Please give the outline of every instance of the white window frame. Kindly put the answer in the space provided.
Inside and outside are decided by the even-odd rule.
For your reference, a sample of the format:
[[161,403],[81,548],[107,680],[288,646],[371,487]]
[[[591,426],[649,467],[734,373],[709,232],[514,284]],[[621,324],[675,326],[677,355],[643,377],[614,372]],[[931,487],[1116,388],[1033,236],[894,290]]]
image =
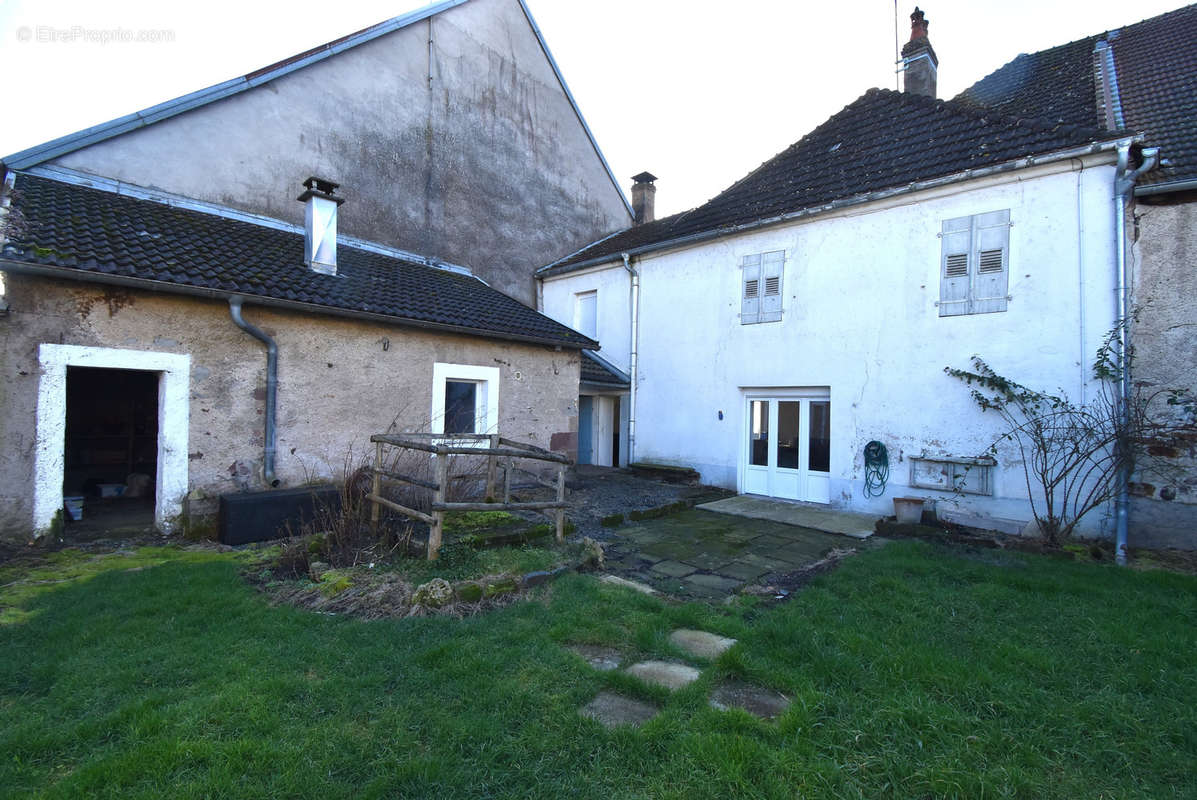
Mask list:
[[[1003,209],[943,221],[939,237],[941,241],[939,274],[940,298],[936,304],[942,317],[1004,312],[1008,309],[1010,262],[1010,209]],[[995,263],[992,255],[1000,250],[1000,259]]]
[[785,250],[774,250],[744,255],[741,260],[740,293],[741,304],[740,321],[743,325],[781,321],[783,314],[783,296],[785,264],[787,259]]
[[[581,292],[574,293],[574,309],[573,328],[580,333],[598,342],[598,291],[595,289]],[[583,329],[582,309],[584,301],[593,298],[594,306],[594,331],[588,331]]]
[[[447,380],[476,383],[475,434],[497,434],[499,430],[499,399],[500,369],[496,367],[487,367],[436,362],[434,366],[432,400],[430,419],[432,434],[445,434],[444,406]],[[476,446],[486,446],[486,441],[479,441]]]
[[50,528],[55,516],[63,508],[64,452],[67,404],[67,367],[81,367],[159,372],[157,462],[155,496],[155,525],[164,532],[171,533],[182,511],[182,501],[188,490],[189,395],[190,355],[183,354],[43,343],[37,348],[40,371],[36,417],[36,447],[34,465],[33,525],[39,536]]

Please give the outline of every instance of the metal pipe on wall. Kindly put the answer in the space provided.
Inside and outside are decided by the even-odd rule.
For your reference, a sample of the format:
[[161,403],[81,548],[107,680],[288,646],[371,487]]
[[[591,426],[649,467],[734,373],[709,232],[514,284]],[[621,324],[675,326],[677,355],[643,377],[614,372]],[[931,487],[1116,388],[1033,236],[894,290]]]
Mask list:
[[278,358],[277,344],[269,335],[243,318],[242,313],[243,297],[233,295],[229,300],[230,315],[234,323],[241,329],[266,345],[267,351],[265,414],[265,438],[263,468],[264,482],[271,487],[278,487],[279,481],[275,475],[276,445],[277,364]]
[[629,465],[634,463],[635,457],[638,363],[638,331],[640,276],[638,271],[632,266],[629,253],[621,253],[623,265],[630,275],[630,314],[631,318],[629,370],[630,380],[629,409],[628,413],[629,425],[627,459]]
[[[1129,171],[1130,143],[1119,143],[1117,151],[1118,156],[1114,185],[1116,265],[1116,307],[1119,348],[1120,387],[1119,394],[1119,424],[1124,435],[1129,427],[1132,384],[1130,354],[1131,342],[1130,319],[1130,300],[1131,282],[1126,254],[1126,209],[1136,181],[1143,174],[1156,166],[1159,154],[1159,148],[1145,148],[1142,152],[1142,163],[1136,168]],[[1126,453],[1120,453],[1115,506],[1116,536],[1116,562],[1121,565],[1126,564],[1129,518],[1129,486],[1131,475],[1131,463]],[[1126,447],[1120,436],[1117,447]]]

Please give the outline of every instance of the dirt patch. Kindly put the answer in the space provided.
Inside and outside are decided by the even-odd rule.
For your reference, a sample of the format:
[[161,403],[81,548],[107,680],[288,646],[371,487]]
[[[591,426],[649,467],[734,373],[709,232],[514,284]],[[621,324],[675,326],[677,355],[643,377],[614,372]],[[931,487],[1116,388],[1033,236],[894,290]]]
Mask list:
[[[566,514],[576,527],[575,535],[579,538],[586,535],[602,542],[611,539],[615,530],[625,521],[632,521],[631,513],[652,511],[673,504],[684,503],[688,506],[723,498],[734,493],[716,487],[674,484],[648,478],[621,469],[582,466],[575,467],[568,480],[569,500],[573,505]],[[622,514],[623,520],[616,519]]]
[[[342,588],[327,582],[289,581],[274,581],[259,574],[245,576],[275,605],[285,604],[320,613],[345,615],[367,620],[438,615],[462,618],[507,606],[528,596],[529,591],[521,589],[483,597],[475,601],[454,600],[439,607],[430,607],[411,602],[416,587],[395,573],[386,572],[375,575],[364,575],[356,570],[353,578]],[[504,581],[507,576],[489,576],[478,581],[482,583]]]

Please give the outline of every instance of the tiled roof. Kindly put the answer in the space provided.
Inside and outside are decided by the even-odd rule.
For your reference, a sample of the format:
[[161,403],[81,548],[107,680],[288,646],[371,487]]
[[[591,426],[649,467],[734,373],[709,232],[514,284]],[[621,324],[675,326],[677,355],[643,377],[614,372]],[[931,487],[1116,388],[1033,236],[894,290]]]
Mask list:
[[961,103],[873,88],[803,138],[701,207],[620,232],[539,270],[541,276],[564,272],[583,262],[637,248],[765,220],[868,193],[1082,145],[1107,138],[1092,124],[1084,126],[1026,118],[1017,119]]
[[590,350],[582,350],[580,383],[586,384],[610,386],[612,388],[627,388],[631,385],[629,376],[607,363]]
[[1161,147],[1164,164],[1139,179],[1145,185],[1197,179],[1197,5],[1191,5],[1114,31],[1099,34],[1064,45],[1018,57],[960,94],[956,100],[993,109],[1007,115],[1027,115],[1050,118],[1078,125],[1107,126],[1094,59],[1097,42],[1106,41],[1112,50],[1124,128],[1144,135],[1144,145]]
[[338,248],[338,275],[317,274],[303,263],[303,234],[21,173],[16,178],[12,205],[23,219],[0,254],[8,260],[121,278],[149,280],[172,285],[284,301],[344,312],[387,318],[395,323],[577,348],[598,346],[595,342],[493,289],[473,277],[341,244]]

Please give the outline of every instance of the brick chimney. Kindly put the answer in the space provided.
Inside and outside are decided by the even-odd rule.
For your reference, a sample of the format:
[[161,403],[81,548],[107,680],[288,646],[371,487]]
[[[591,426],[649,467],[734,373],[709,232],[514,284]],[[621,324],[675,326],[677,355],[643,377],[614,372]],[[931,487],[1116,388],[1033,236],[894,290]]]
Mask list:
[[303,182],[305,190],[296,200],[306,203],[305,216],[305,263],[315,272],[331,275],[337,274],[337,222],[338,208],[345,200],[334,194],[340,184],[312,176]]
[[936,91],[938,59],[928,39],[928,23],[923,12],[917,6],[911,16],[911,37],[901,50],[904,78],[904,89],[905,93],[936,97]]
[[638,225],[653,221],[655,217],[655,193],[656,189],[653,183],[657,178],[649,172],[643,172],[633,177],[632,196],[632,205],[634,216],[634,224]]

